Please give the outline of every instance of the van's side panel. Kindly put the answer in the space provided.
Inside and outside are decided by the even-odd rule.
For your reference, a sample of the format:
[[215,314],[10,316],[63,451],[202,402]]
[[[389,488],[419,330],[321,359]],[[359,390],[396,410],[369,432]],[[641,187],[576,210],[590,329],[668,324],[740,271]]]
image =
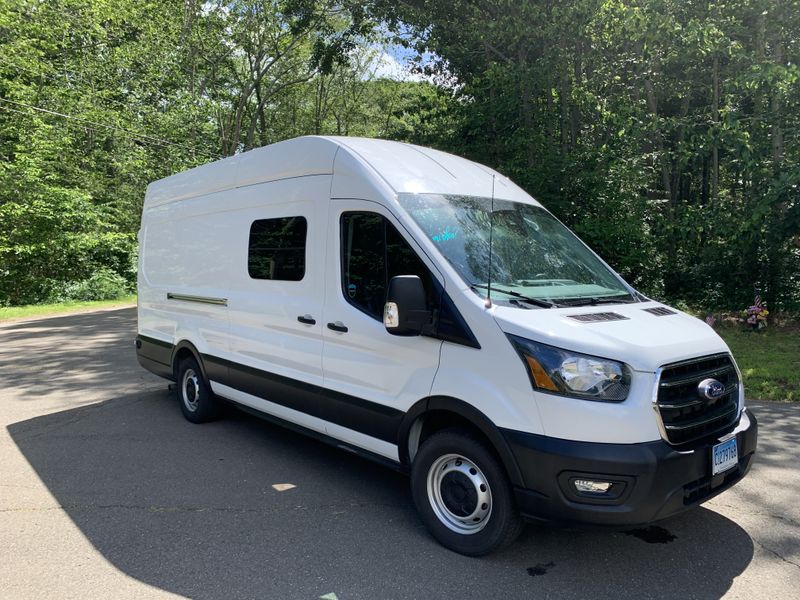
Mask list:
[[234,224],[222,214],[210,215],[218,212],[219,203],[224,201],[224,192],[159,206],[145,212],[140,236],[143,243],[140,253],[139,272],[139,333],[143,338],[173,344],[187,339],[202,353],[226,353],[228,346],[228,333],[227,302],[232,258],[226,249],[228,242],[235,233]]
[[[321,342],[321,322],[325,248],[327,232],[325,227],[330,183],[330,176],[315,176],[268,183],[235,190],[236,205],[242,206],[230,214],[237,234],[227,251],[233,259],[229,290],[229,305],[231,324],[231,341],[229,359],[282,376],[317,385],[322,385]],[[307,224],[305,256],[305,273],[301,281],[254,279],[248,273],[249,232],[253,222],[262,219],[275,219],[284,217],[304,217]],[[313,325],[299,322],[297,318],[307,315],[317,322]]]

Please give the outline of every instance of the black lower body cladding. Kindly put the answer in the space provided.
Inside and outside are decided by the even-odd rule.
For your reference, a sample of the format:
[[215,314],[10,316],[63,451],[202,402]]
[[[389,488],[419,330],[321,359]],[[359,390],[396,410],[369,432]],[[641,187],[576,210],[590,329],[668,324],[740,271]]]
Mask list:
[[[565,440],[511,430],[502,430],[522,471],[525,488],[516,488],[515,493],[519,509],[528,520],[617,527],[626,527],[651,523],[665,518],[697,505],[726,490],[745,476],[752,464],[757,443],[757,422],[753,413],[747,410],[750,426],[737,433],[738,466],[712,477],[711,459],[712,447],[719,442],[717,438],[678,449],[661,440],[637,444],[608,444]],[[578,478],[613,482],[610,494],[605,497],[578,497],[572,484]]]
[[169,379],[174,379],[174,374],[172,362],[172,358],[174,347],[171,343],[144,336],[138,335],[135,341],[137,359],[140,365],[147,370],[159,376]]
[[[323,419],[387,442],[397,443],[397,435],[405,413],[397,409],[351,396],[240,364],[219,357],[192,352],[207,378],[242,392],[268,400],[309,415]],[[141,366],[157,375],[174,380],[173,365],[175,354],[181,347],[140,335],[136,339],[137,357]]]

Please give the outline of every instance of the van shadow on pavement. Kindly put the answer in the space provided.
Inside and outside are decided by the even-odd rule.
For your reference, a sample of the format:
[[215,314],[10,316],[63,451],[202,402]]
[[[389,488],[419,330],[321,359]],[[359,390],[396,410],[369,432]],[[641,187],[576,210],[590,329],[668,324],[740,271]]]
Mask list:
[[107,398],[142,389],[141,383],[153,378],[138,365],[135,357],[134,342],[136,334],[136,308],[123,308],[98,312],[77,314],[0,324],[0,382],[5,390],[13,390],[17,399],[31,402],[46,394],[57,392],[73,403],[80,400],[86,390],[103,388]]

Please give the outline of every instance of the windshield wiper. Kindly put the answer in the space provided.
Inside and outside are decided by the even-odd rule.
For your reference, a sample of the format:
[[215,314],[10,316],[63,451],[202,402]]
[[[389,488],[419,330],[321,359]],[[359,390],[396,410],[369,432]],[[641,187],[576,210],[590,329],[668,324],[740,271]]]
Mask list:
[[575,301],[571,301],[559,302],[559,305],[566,307],[574,307],[605,304],[624,304],[637,302],[633,299],[622,299],[622,297],[593,297],[578,299]]
[[[555,304],[546,300],[542,299],[529,297],[514,291],[501,289],[493,285],[492,285],[490,290],[517,298],[521,300],[543,308],[553,308]],[[489,289],[489,286],[485,284],[472,283],[470,287],[474,288]]]

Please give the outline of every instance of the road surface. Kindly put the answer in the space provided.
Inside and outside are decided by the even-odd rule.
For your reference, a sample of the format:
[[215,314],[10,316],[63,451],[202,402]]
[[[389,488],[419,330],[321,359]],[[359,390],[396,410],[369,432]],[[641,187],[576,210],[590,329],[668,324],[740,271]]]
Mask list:
[[530,526],[513,547],[483,559],[470,559],[447,551],[432,540],[415,515],[406,477],[235,410],[226,420],[199,426],[185,422],[165,382],[139,368],[134,355],[135,310],[129,308],[5,324],[0,331],[0,598],[162,598],[357,599],[676,598],[800,599],[800,405],[751,403],[760,421],[759,453],[749,478],[700,508],[646,530],[631,532],[578,531]]

